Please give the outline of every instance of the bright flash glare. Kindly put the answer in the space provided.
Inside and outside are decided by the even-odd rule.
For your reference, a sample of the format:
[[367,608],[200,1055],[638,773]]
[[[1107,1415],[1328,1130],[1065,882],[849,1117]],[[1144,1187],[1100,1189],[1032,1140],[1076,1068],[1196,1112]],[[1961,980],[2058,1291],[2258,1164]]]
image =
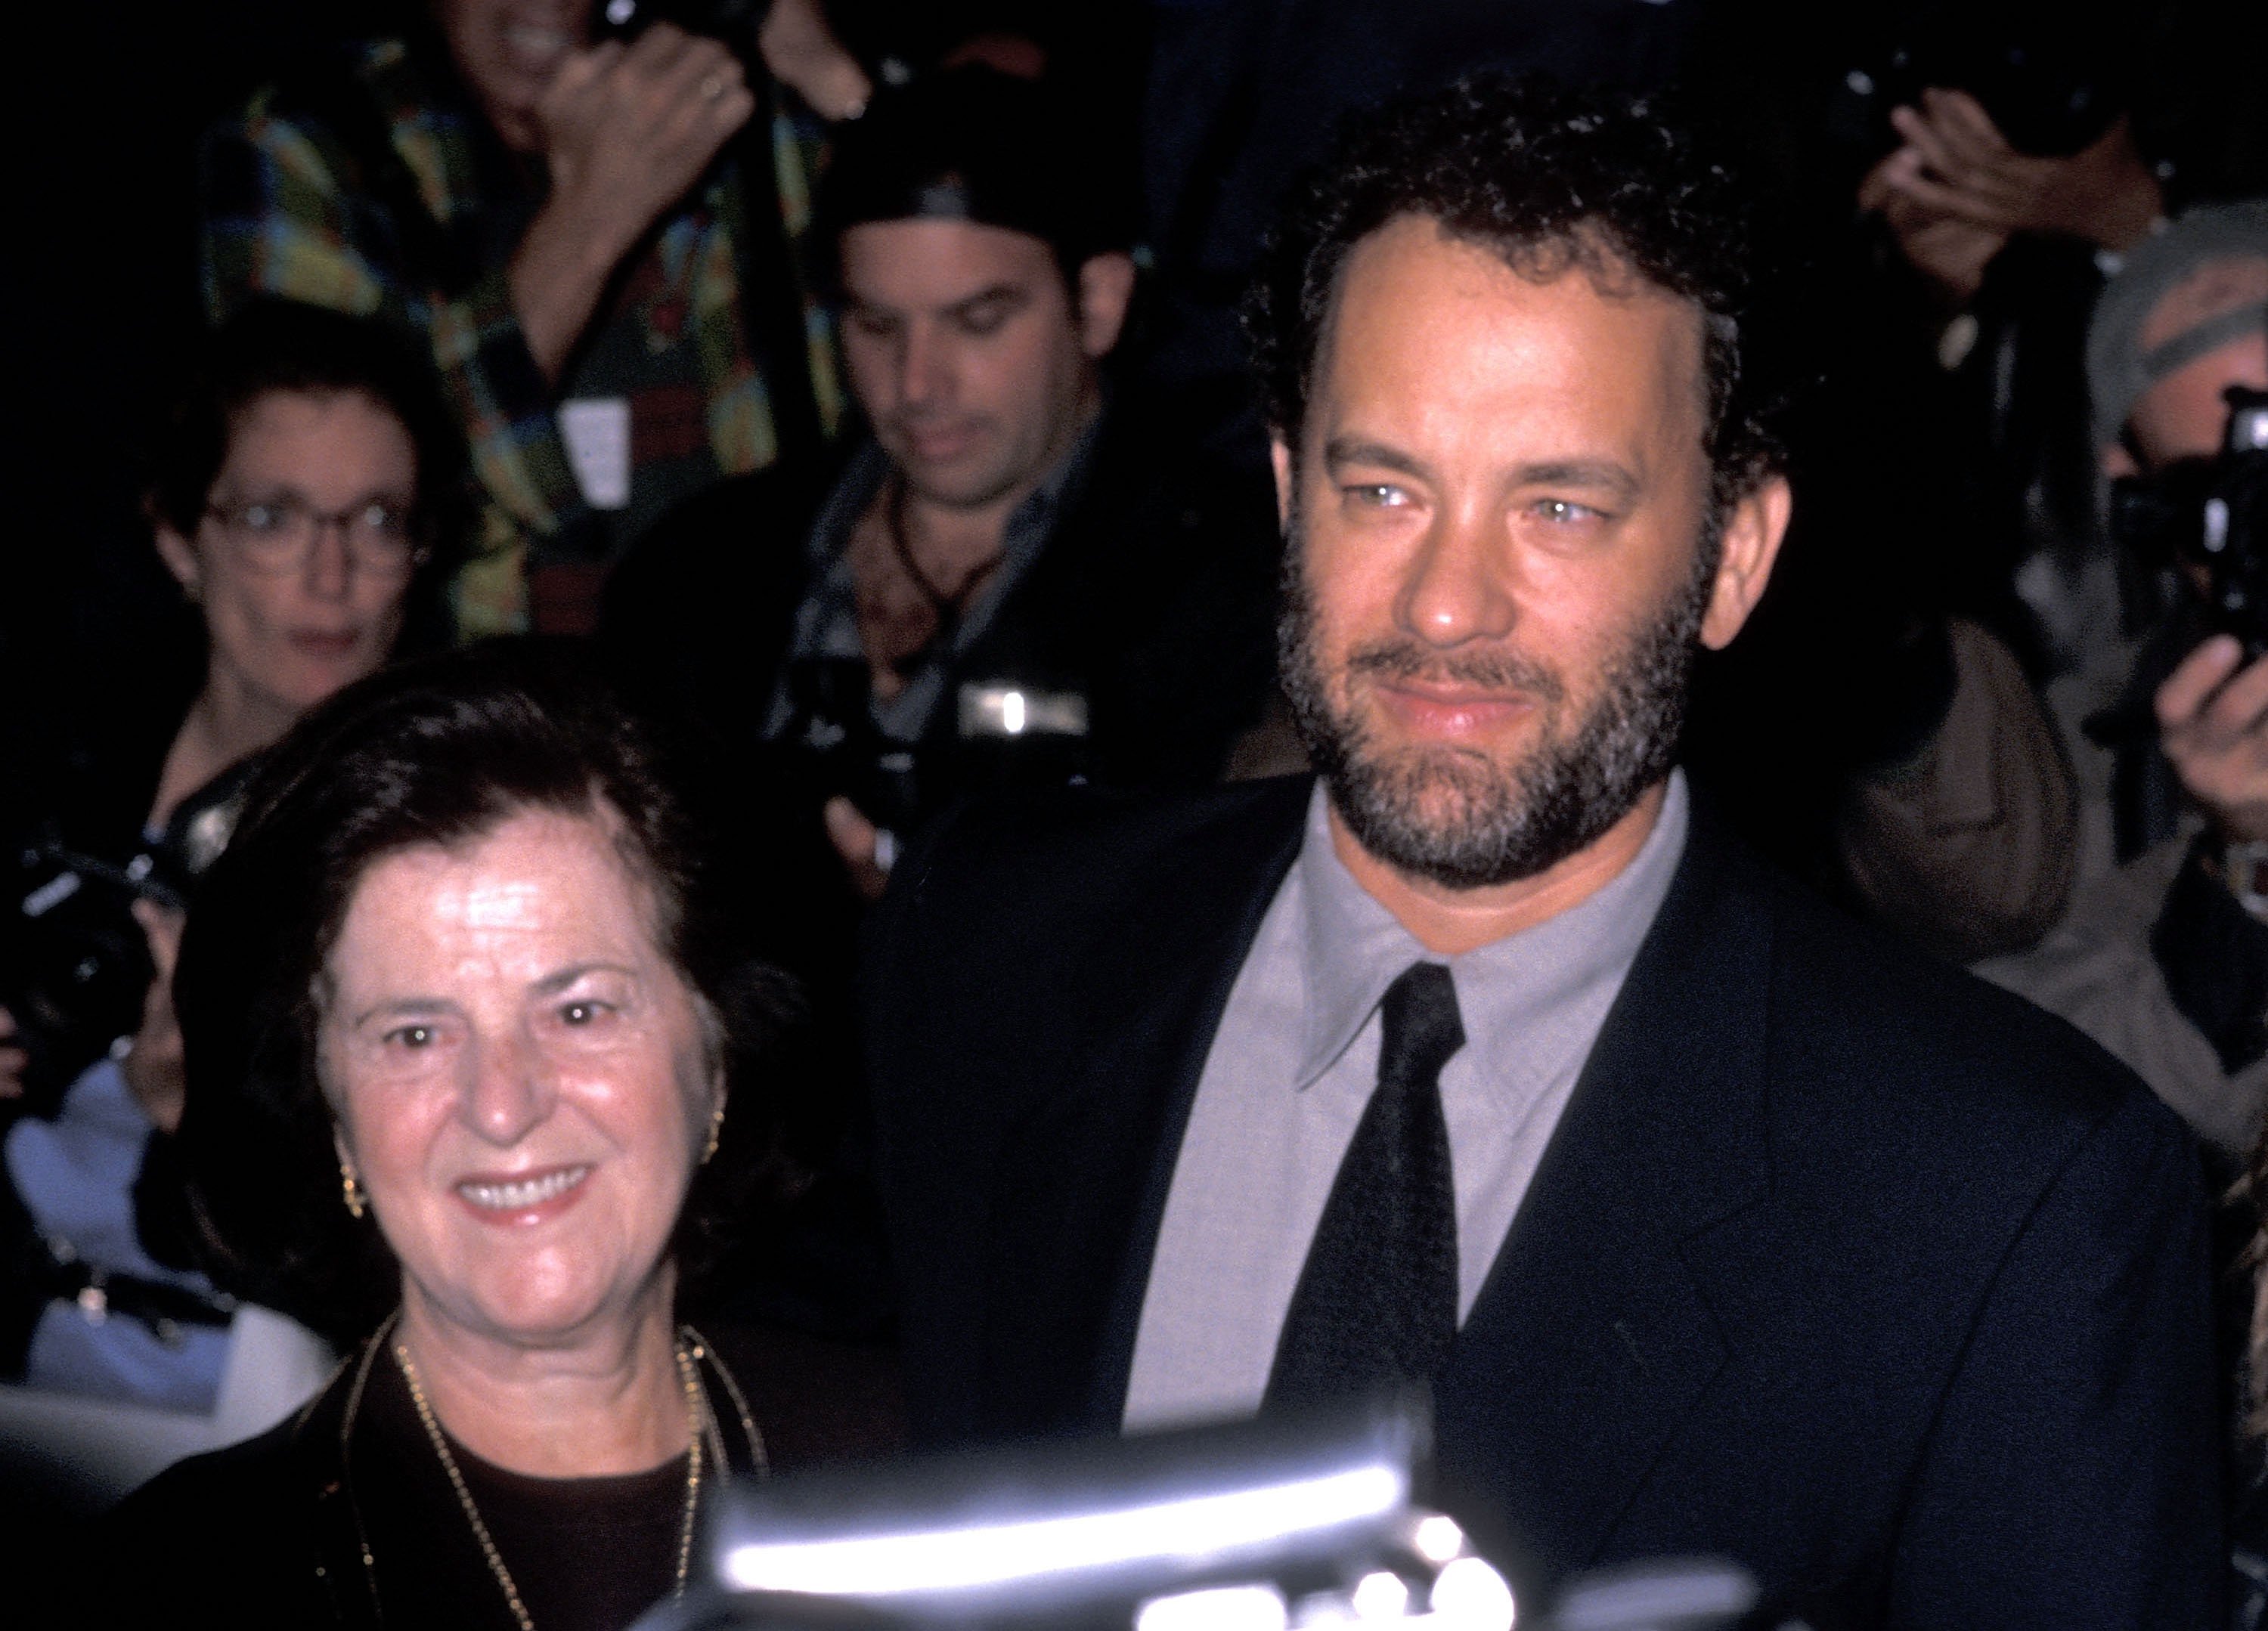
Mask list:
[[1478,1556],[1468,1556],[1449,1562],[1436,1579],[1430,1591],[1429,1606],[1447,1631],[1511,1631],[1516,1618],[1514,1599],[1508,1585],[1493,1567]]
[[1292,1535],[1381,1517],[1399,1506],[1406,1493],[1402,1477],[1388,1467],[1371,1466],[1307,1480],[1161,1502],[1140,1507],[932,1531],[807,1541],[756,1542],[733,1547],[725,1556],[725,1575],[736,1589],[862,1598],[955,1591],[1160,1558],[1207,1558],[1267,1544]]
[[1284,1631],[1288,1617],[1285,1598],[1273,1585],[1252,1584],[1182,1592],[1152,1599],[1142,1605],[1135,1616],[1135,1631]]
[[1366,1575],[1356,1585],[1350,1598],[1358,1618],[1366,1620],[1401,1619],[1409,1605],[1410,1591],[1407,1583],[1391,1571],[1380,1570]]

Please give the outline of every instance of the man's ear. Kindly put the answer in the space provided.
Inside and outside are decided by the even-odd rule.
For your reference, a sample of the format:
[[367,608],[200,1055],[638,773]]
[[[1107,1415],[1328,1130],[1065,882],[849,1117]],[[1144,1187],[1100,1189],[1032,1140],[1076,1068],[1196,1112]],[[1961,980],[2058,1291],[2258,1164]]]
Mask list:
[[1280,433],[1271,432],[1270,440],[1271,466],[1278,503],[1279,527],[1288,528],[1295,497],[1293,487],[1295,474],[1291,450]]
[[1080,266],[1078,281],[1078,312],[1081,348],[1089,359],[1101,359],[1116,345],[1125,321],[1134,290],[1137,271],[1130,255],[1112,252],[1092,256]]
[[197,553],[190,541],[171,525],[161,521],[154,524],[153,532],[155,547],[162,562],[192,603],[199,598],[202,585],[202,567]]
[[1712,650],[1722,650],[1735,637],[1763,595],[1790,520],[1793,501],[1790,487],[1785,477],[1774,474],[1734,503],[1725,521],[1720,560],[1700,632],[1703,643]]
[[2137,476],[2142,474],[2140,466],[2128,448],[2122,443],[2115,442],[2103,448],[2100,455],[2100,465],[2107,480]]

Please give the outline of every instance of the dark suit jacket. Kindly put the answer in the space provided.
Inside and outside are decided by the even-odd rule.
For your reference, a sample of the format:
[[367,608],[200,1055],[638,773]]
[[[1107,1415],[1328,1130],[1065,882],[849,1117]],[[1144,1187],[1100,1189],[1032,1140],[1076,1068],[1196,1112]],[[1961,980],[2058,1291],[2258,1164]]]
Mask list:
[[[2122,1068],[2061,1023],[1845,920],[1765,868],[1700,815],[1670,893],[1608,1019],[1528,1194],[1435,1389],[1444,1495],[1451,1510],[1508,1547],[1530,1595],[1577,1569],[1670,1553],[1730,1554],[1817,1627],[2212,1626],[2219,1620],[2219,1452],[2200,1183],[2195,1150],[2174,1119]],[[965,813],[902,863],[869,957],[867,1020],[917,1436],[948,1443],[1114,1430],[1163,1202],[1198,1076],[1238,967],[1300,842],[1307,782],[1249,784],[1170,803]]]

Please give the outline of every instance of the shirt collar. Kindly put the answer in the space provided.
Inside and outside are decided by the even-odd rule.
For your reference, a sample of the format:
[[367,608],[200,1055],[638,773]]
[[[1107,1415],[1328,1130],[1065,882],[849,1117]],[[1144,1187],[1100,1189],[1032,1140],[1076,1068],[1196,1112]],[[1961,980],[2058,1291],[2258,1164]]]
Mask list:
[[1547,1013],[1561,995],[1575,994],[1606,972],[1626,966],[1646,933],[1683,850],[1689,823],[1689,798],[1682,770],[1673,770],[1655,826],[1631,863],[1587,900],[1520,933],[1447,960],[1426,949],[1349,872],[1330,840],[1326,789],[1319,780],[1311,797],[1303,845],[1293,871],[1303,904],[1303,1025],[1295,1087],[1305,1090],[1324,1075],[1359,1033],[1391,982],[1416,960],[1447,961],[1462,1004],[1470,1004],[1478,986],[1515,990],[1524,1009]]

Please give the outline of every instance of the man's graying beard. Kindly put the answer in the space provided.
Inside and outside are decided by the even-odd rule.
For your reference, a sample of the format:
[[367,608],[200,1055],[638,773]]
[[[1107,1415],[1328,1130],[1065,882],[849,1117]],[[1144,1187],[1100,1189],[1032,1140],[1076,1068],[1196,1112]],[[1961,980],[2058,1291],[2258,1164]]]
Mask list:
[[1694,571],[1675,597],[1610,660],[1595,702],[1578,719],[1566,719],[1566,687],[1558,674],[1513,652],[1437,652],[1404,636],[1358,646],[1346,658],[1345,680],[1427,679],[1526,694],[1542,711],[1541,739],[1523,760],[1508,766],[1474,751],[1442,747],[1381,751],[1355,713],[1336,709],[1316,641],[1316,614],[1303,569],[1302,526],[1295,514],[1288,529],[1278,643],[1284,687],[1311,759],[1342,819],[1367,852],[1405,873],[1459,889],[1504,884],[1539,874],[1604,835],[1673,766],[1683,727],[1688,680],[1721,550],[1721,517],[1712,513],[1699,542]]

